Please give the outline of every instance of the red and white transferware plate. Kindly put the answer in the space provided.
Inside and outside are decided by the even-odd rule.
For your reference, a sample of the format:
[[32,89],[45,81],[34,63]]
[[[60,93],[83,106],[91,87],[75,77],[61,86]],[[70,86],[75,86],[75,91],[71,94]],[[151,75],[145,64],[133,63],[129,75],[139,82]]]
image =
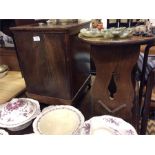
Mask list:
[[32,99],[26,98],[15,98],[5,104],[1,105],[0,106],[0,127],[7,128],[10,130],[15,131],[17,131],[23,129],[25,126],[26,128],[29,123],[30,125],[30,121],[35,118],[39,113],[40,115],[40,106],[38,101]]
[[33,129],[34,133],[38,134],[49,135],[71,135],[76,134],[79,129],[80,128],[81,128],[84,122],[84,117],[80,111],[74,107],[73,106],[65,105],[57,105],[55,106],[50,106],[44,109],[37,117],[34,121],[33,124]]
[[108,115],[102,115],[104,116],[99,116],[93,117],[90,119],[84,122],[84,125],[80,128],[79,133],[79,134],[84,135],[137,135],[137,133],[133,126],[122,119],[117,117],[115,117]]

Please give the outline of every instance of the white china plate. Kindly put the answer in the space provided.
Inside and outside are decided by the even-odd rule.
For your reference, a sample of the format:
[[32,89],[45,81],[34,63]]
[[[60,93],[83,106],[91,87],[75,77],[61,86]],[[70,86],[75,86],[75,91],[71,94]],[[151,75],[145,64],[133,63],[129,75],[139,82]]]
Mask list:
[[80,111],[72,106],[64,105],[58,105],[54,106],[50,106],[44,109],[37,117],[34,121],[33,124],[33,129],[34,133],[38,134],[51,135],[69,135],[76,134],[76,133],[80,127],[81,128],[84,122],[84,117]]
[[79,134],[84,135],[137,135],[137,133],[133,126],[122,119],[117,117],[115,117],[108,115],[102,115],[104,116],[99,116],[93,117],[90,119],[84,122],[84,125],[80,128],[79,133]]
[[96,37],[100,37],[104,35],[101,33],[102,32],[96,29],[94,30],[89,30],[84,28],[80,30],[80,35],[87,37],[95,38]]

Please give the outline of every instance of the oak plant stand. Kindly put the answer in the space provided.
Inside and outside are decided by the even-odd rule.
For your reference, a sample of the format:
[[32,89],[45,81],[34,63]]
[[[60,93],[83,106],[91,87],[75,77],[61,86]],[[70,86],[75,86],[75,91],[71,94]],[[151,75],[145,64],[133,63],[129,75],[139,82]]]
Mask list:
[[134,75],[134,68],[136,64],[140,51],[140,45],[144,44],[148,44],[155,41],[155,37],[134,37],[127,39],[115,39],[105,40],[102,38],[87,38],[80,35],[79,36],[80,39],[91,46],[91,56],[95,64],[96,68],[96,77],[94,83],[92,87],[92,102],[94,105],[94,113],[98,115],[108,114],[120,117],[129,122],[138,130],[139,126],[140,114],[140,106],[138,100],[139,100],[138,95],[139,95],[138,91],[138,87]]

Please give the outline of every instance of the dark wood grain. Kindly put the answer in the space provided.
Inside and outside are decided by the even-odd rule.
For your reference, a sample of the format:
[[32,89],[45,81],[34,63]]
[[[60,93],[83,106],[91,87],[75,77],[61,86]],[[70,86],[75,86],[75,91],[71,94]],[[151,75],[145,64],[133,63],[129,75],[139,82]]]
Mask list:
[[[98,109],[102,108],[103,110],[102,112],[100,109],[100,114],[103,113],[111,114],[120,117],[124,118],[126,120],[131,122],[132,113],[131,113],[133,98],[134,98],[133,85],[131,79],[131,73],[134,66],[135,65],[139,55],[139,46],[131,46],[127,45],[129,46],[118,46],[114,48],[113,46],[97,46],[99,47],[92,46],[92,57],[95,63],[96,69],[96,78],[92,89],[93,101],[96,104],[98,104]],[[111,78],[114,73],[114,78],[117,89],[113,99],[110,98],[110,92],[108,88]],[[109,112],[103,108],[102,103],[108,106],[113,112]],[[117,111],[116,107],[117,108],[121,107],[122,106],[124,107]],[[116,108],[116,112],[114,111]]]
[[90,21],[82,20],[78,20],[78,22],[74,23],[72,23],[64,25],[60,24],[55,24],[57,25],[53,24],[49,25],[45,24],[41,26],[38,23],[29,25],[20,26],[16,27],[12,27],[11,30],[14,31],[38,31],[43,30],[44,32],[49,31],[54,33],[55,31],[55,33],[59,32],[59,33],[63,32],[68,31],[68,33],[70,33],[74,32],[74,30],[78,29],[78,33],[80,29],[84,27],[84,25],[88,25],[86,27],[88,28],[90,24]]
[[[52,100],[54,98],[58,99],[65,100],[64,104],[70,100],[69,104],[71,103],[73,98],[89,77],[90,69],[89,65],[90,57],[90,47],[79,40],[78,36],[79,30],[83,27],[89,27],[89,22],[81,22],[83,23],[72,24],[60,26],[62,28],[59,28],[59,25],[45,29],[44,27],[38,26],[29,25],[12,28],[11,29],[13,33],[17,52],[20,64],[26,84],[28,94],[33,98],[33,93],[36,99],[40,100],[45,103],[48,102],[51,98],[51,104],[55,104],[55,100]],[[32,37],[38,36],[40,39],[40,41],[34,41]],[[87,55],[87,58],[82,63],[83,55]],[[46,102],[46,96],[49,97]],[[83,71],[83,67],[85,70]]]
[[[139,112],[140,107],[137,107],[138,104],[134,102],[135,96],[135,84],[133,80],[133,70],[138,58],[140,51],[140,44],[147,44],[154,41],[155,37],[134,37],[127,39],[117,39],[105,40],[102,38],[87,38],[80,35],[79,34],[79,38],[85,42],[91,45],[91,55],[96,67],[96,76],[94,84],[92,87],[92,102],[94,105],[94,114],[99,115],[108,114],[123,118],[125,120],[133,124],[137,130],[138,125],[135,123],[139,123],[139,119],[136,114],[133,114],[133,112]],[[138,109],[132,109],[136,107]]]
[[0,48],[0,64],[4,64],[8,65],[9,69],[9,70],[14,71],[20,71],[19,65],[16,53],[14,48]]
[[82,38],[82,40],[90,44],[95,45],[108,45],[112,46],[117,45],[115,46],[120,45],[130,45],[128,44],[134,45],[132,44],[137,45],[135,44],[141,45],[150,43],[155,40],[155,36],[151,37],[150,37],[134,36],[130,38],[124,39],[104,39],[103,37],[93,38],[85,37],[80,34],[79,33],[79,38]]

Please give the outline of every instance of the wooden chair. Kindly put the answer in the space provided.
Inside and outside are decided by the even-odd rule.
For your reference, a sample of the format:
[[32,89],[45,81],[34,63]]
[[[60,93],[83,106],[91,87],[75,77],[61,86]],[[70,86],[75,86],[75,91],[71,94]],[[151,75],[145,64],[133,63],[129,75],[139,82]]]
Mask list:
[[141,105],[141,125],[140,134],[142,135],[146,134],[147,126],[148,121],[150,113],[150,108],[151,110],[153,106],[154,108],[155,106],[153,102],[155,101],[155,94],[153,90],[153,89],[155,85],[155,68],[152,69],[149,74],[147,80],[145,79],[146,67],[148,59],[148,56],[154,55],[155,57],[155,44],[153,44],[146,47],[144,46],[141,47],[141,51],[144,52],[143,66],[141,80],[139,96],[139,102]]
[[142,112],[141,128],[140,134],[142,135],[146,134],[148,120],[149,118],[150,110],[153,106],[155,107],[153,103],[155,95],[153,91],[153,89],[155,85],[155,69],[153,69],[150,73],[147,80],[146,88],[146,92],[145,94],[143,107]]

